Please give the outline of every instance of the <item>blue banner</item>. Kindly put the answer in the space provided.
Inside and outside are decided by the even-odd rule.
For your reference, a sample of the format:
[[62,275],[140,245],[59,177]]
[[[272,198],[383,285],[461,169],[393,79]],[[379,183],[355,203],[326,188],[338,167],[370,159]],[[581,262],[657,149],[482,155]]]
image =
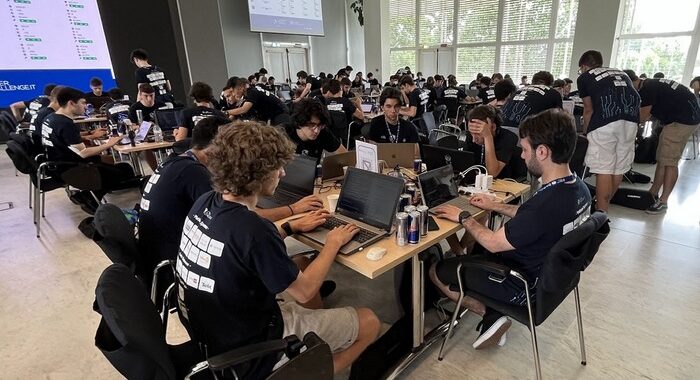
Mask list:
[[42,94],[44,86],[51,83],[77,88],[86,92],[90,90],[89,82],[92,77],[99,77],[103,82],[104,92],[116,86],[116,82],[112,76],[112,71],[109,69],[84,69],[68,70],[64,69],[52,70],[42,70],[0,70],[0,108],[9,107],[9,105],[17,101],[30,100]]

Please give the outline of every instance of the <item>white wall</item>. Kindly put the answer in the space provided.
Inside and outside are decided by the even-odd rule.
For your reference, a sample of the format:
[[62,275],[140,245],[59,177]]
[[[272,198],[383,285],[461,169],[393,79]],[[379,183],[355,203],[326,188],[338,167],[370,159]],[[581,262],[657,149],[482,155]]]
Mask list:
[[611,59],[615,37],[616,27],[620,5],[620,0],[579,0],[579,7],[577,17],[576,27],[573,44],[572,58],[569,77],[575,80],[578,70],[578,60],[583,53],[588,50],[597,50],[601,52],[605,67],[611,63]]
[[389,64],[389,14],[388,9],[389,1],[383,0],[364,0],[364,17],[365,21],[364,30],[364,39],[366,70],[367,72],[372,71],[375,77],[382,83],[387,82],[391,74]]
[[[346,15],[346,26],[348,45],[348,53],[349,63],[354,69],[354,73],[361,72],[366,75],[365,54],[365,48],[364,27],[360,25],[356,14],[350,9],[350,5],[354,0],[346,0],[346,5],[345,9]],[[365,15],[365,24],[366,22],[366,13]]]

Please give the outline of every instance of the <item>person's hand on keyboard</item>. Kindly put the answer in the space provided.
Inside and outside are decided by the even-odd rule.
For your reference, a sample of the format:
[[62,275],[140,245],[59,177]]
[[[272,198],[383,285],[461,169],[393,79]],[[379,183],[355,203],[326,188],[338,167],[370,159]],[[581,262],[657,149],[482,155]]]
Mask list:
[[312,212],[300,218],[290,221],[290,226],[295,233],[312,231],[313,230],[325,223],[327,219],[330,215],[328,211],[324,209],[320,209]]
[[348,224],[335,228],[327,234],[326,245],[331,244],[335,245],[338,249],[348,243],[360,230],[355,224]]
[[490,211],[494,210],[496,206],[496,202],[495,202],[493,197],[485,194],[474,194],[470,199],[470,203],[475,206],[484,210]]
[[295,215],[301,213],[317,210],[323,208],[323,202],[318,196],[314,195],[310,195],[303,198],[297,202],[291,205],[292,210]]

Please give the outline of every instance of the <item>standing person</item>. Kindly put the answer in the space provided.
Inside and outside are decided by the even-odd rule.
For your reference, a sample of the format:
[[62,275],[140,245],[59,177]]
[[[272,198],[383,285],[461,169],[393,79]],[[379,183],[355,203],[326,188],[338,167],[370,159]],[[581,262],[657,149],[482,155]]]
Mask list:
[[630,170],[634,156],[634,146],[639,120],[640,97],[629,78],[622,70],[604,67],[601,52],[590,50],[583,53],[579,60],[579,70],[581,74],[577,80],[577,85],[584,107],[583,116],[584,120],[583,133],[587,135],[589,144],[584,162],[596,176],[596,209],[607,212],[611,198],[620,186],[624,174]]
[[232,77],[226,84],[232,88],[232,104],[240,105],[235,108],[227,110],[226,113],[231,117],[247,114],[252,111],[258,120],[264,123],[270,123],[273,125],[279,125],[289,120],[289,116],[283,103],[277,96],[270,92],[254,86],[248,87],[247,82],[244,78]]
[[441,104],[444,104],[447,108],[447,116],[448,118],[456,120],[459,108],[461,104],[465,104],[467,95],[461,88],[457,86],[457,81],[454,79],[450,79],[448,87],[444,89],[442,98],[441,99]]
[[400,89],[404,96],[404,103],[407,105],[400,110],[400,115],[409,117],[411,120],[422,118],[423,113],[427,112],[429,100],[429,92],[418,88],[415,84],[411,76],[407,75],[404,75],[399,82]]
[[[644,123],[652,116],[660,121],[663,128],[659,138],[659,143],[656,155],[657,163],[653,183],[650,190],[656,202],[645,211],[650,214],[657,214],[667,211],[668,200],[678,178],[678,163],[688,140],[700,124],[700,107],[693,93],[685,86],[672,80],[666,79],[639,79],[632,70],[625,70],[641,97],[640,123]],[[659,197],[659,191],[663,189],[663,191]]]
[[482,76],[478,84],[478,94],[477,96],[481,99],[483,104],[487,104],[495,99],[495,93],[493,87],[491,87],[491,78],[486,76]]
[[[294,148],[281,130],[254,122],[238,124],[220,131],[212,144],[208,160],[214,191],[205,194],[196,201],[185,221],[176,268],[180,315],[196,333],[194,338],[205,347],[210,356],[247,345],[294,334],[301,337],[312,331],[327,343],[333,353],[333,371],[337,373],[348,367],[376,339],[381,324],[372,311],[365,308],[307,309],[298,304],[309,302],[318,292],[338,252],[359,230],[353,223],[330,231],[326,243],[317,258],[301,271],[288,256],[282,239],[294,233],[312,230],[325,222],[329,214],[321,210],[299,220],[296,226],[284,222],[280,229],[254,212],[259,197],[272,195],[285,172],[284,167],[293,157]],[[240,378],[257,379],[266,377],[280,359],[275,353],[234,367]],[[196,231],[196,237],[203,236],[209,244],[196,259],[185,251],[193,239],[191,231]],[[287,300],[278,301],[278,294],[285,292]]]
[[545,71],[541,71],[532,76],[532,84],[513,93],[502,107],[503,119],[503,125],[517,128],[520,124],[527,116],[535,114],[547,109],[554,108],[562,108],[562,98],[560,93],[556,90],[550,87],[553,82],[553,75]]
[[316,90],[321,88],[321,81],[317,78],[312,75],[310,75],[305,71],[302,70],[297,73],[297,77],[299,84],[303,89],[301,94],[298,98],[293,101],[297,102],[300,99],[306,97],[312,90]]
[[175,138],[176,141],[180,141],[192,136],[192,132],[198,122],[203,119],[214,116],[225,117],[225,115],[214,107],[213,102],[214,98],[212,89],[208,84],[201,82],[196,82],[192,84],[189,96],[195,101],[195,106],[183,109],[182,114],[182,126],[177,131]]
[[138,89],[141,84],[149,84],[155,91],[156,102],[173,103],[174,99],[170,82],[162,69],[149,63],[149,55],[145,50],[140,48],[132,51],[130,55],[131,60],[137,68],[135,72],[135,76]]
[[23,123],[32,123],[32,122],[40,110],[48,106],[50,102],[49,97],[52,91],[57,86],[54,84],[48,84],[44,87],[43,94],[31,100],[23,101],[19,101],[12,104],[10,106],[11,111],[16,120]]
[[369,140],[378,143],[419,143],[419,136],[416,127],[409,121],[400,118],[400,114],[403,95],[400,91],[392,87],[388,87],[383,90],[378,100],[383,114],[377,116],[372,119],[368,135]]
[[85,93],[87,103],[92,105],[96,111],[111,100],[108,94],[103,91],[103,83],[101,79],[97,77],[93,77],[90,81],[90,87],[91,91]]

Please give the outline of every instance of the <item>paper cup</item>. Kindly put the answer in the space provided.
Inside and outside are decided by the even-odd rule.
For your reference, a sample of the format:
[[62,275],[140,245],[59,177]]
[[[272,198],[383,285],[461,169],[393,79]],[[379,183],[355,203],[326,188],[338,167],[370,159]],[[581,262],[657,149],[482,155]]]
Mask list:
[[338,201],[339,197],[339,194],[332,194],[327,196],[328,206],[329,211],[330,213],[334,213],[337,206]]

